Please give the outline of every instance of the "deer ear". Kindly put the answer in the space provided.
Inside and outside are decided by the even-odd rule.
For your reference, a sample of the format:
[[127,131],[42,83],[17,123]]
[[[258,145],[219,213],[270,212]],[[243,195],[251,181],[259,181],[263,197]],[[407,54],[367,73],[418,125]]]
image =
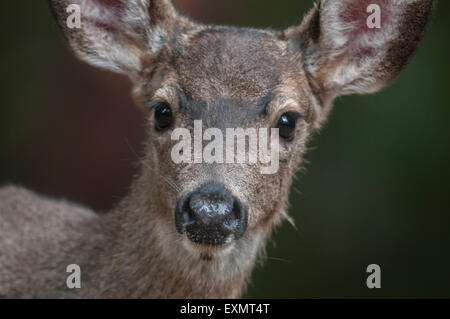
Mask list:
[[[49,0],[54,15],[66,39],[77,56],[84,61],[95,66],[119,73],[127,74],[131,76],[141,70],[143,57],[157,55],[162,46],[168,39],[172,29],[183,21],[178,15],[169,0]],[[78,17],[80,24],[76,24]]]
[[304,19],[300,26],[290,28],[284,31],[284,37],[297,43],[301,49],[305,69],[321,99],[328,102],[337,96],[355,93],[371,93],[379,90],[393,80],[406,65],[418,46],[430,17],[434,4],[434,0],[320,0]]

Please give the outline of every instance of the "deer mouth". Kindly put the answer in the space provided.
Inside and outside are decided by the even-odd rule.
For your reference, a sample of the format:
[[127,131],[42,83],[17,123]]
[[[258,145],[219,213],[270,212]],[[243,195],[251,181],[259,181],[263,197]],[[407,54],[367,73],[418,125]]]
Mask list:
[[240,201],[235,197],[221,184],[210,182],[200,187],[195,191],[185,196],[179,200],[175,213],[175,222],[177,230],[180,234],[185,234],[188,239],[195,244],[211,246],[222,246],[242,237],[245,232],[247,225],[247,211]]

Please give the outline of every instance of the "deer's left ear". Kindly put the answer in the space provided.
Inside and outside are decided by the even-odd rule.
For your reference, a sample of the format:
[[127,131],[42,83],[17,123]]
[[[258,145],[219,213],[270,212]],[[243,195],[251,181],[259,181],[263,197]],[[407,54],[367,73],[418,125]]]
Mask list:
[[295,42],[301,49],[305,69],[316,91],[324,103],[328,103],[334,98],[340,95],[356,93],[369,93],[377,91],[393,80],[406,65],[418,46],[430,17],[435,1],[431,0],[320,0],[304,19],[300,26],[293,27],[284,31],[284,38]]

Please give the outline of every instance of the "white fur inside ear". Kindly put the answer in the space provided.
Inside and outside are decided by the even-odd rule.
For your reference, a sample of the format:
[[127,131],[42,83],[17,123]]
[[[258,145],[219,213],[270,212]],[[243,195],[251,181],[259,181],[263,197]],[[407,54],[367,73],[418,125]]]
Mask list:
[[[311,53],[305,52],[305,62],[307,71],[316,76],[324,65],[329,65],[336,59],[340,63],[334,68],[330,69],[324,87],[337,88],[343,94],[363,91],[367,92],[376,81],[371,75],[371,71],[380,63],[393,41],[399,37],[400,30],[399,26],[402,22],[402,16],[407,6],[420,0],[322,0],[320,4],[320,24],[321,32],[319,42],[313,44],[308,48]],[[381,10],[382,23],[380,28],[374,29],[365,24],[370,14],[365,7],[376,3]]]
[[149,46],[151,49],[152,54],[157,55],[161,50],[164,43],[165,39],[168,36],[166,31],[159,27],[155,27],[148,35],[148,40]]
[[[141,56],[145,53],[159,54],[167,34],[158,26],[150,27],[149,0],[123,0],[107,5],[103,1],[89,0],[72,0],[71,2],[80,6],[81,12],[81,29],[76,36],[71,39],[72,45],[79,56],[84,60],[92,65],[120,73],[132,73],[141,70]],[[142,50],[149,50],[143,53]]]
[[111,71],[119,73],[131,73],[136,72],[141,69],[140,52],[138,52],[134,49],[129,47],[125,47],[121,45],[115,46],[111,46],[110,41],[106,40],[99,40],[93,47],[97,54],[96,55],[84,54],[82,57],[86,62],[98,67],[110,70]]

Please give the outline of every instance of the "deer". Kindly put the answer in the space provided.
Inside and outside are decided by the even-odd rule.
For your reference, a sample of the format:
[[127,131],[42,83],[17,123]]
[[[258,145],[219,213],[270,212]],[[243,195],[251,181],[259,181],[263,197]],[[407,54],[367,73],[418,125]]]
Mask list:
[[[317,0],[299,24],[280,30],[202,24],[182,15],[169,0],[49,0],[50,8],[69,47],[79,59],[93,66],[127,76],[132,84],[132,96],[145,118],[147,134],[144,144],[145,156],[139,158],[139,171],[125,197],[107,214],[99,214],[79,204],[43,196],[17,186],[3,186],[0,191],[0,297],[13,298],[240,298],[245,292],[256,262],[264,257],[265,246],[274,228],[291,219],[288,213],[288,196],[294,175],[302,164],[308,141],[324,124],[336,98],[342,95],[375,93],[391,83],[407,65],[418,48],[430,20],[436,0]],[[170,155],[174,144],[170,134],[178,127],[193,132],[195,120],[202,120],[203,128],[215,128],[222,132],[227,128],[277,128],[279,143],[279,167],[273,174],[261,174],[260,163],[174,163]],[[67,265],[78,264],[81,271],[81,286],[71,290],[67,284]],[[68,27],[68,6],[76,4],[80,7],[81,27]],[[381,15],[377,26],[370,25],[372,10],[374,5]]]

